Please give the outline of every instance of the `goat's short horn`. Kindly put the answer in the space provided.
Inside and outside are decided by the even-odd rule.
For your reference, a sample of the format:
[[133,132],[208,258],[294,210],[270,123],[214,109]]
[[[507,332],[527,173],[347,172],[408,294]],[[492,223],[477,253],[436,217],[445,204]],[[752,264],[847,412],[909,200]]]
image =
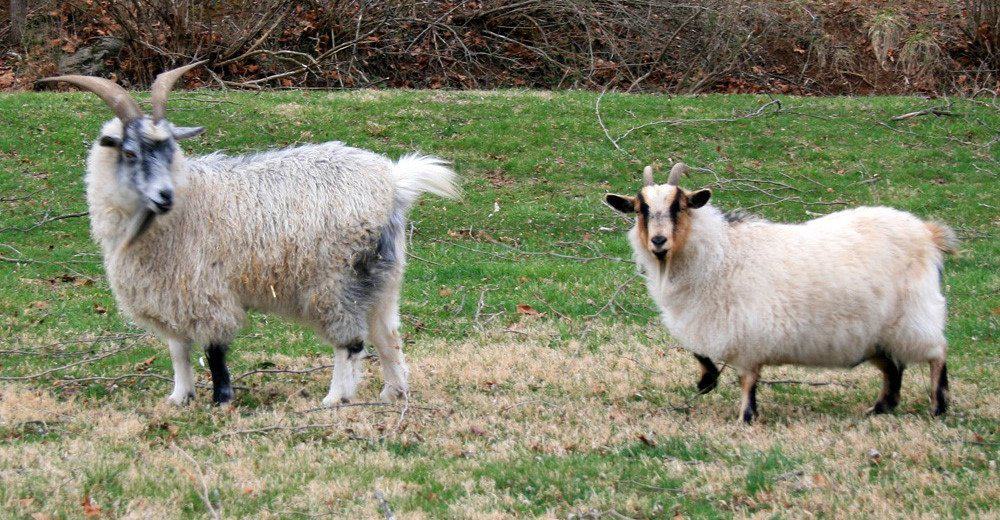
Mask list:
[[65,82],[98,95],[114,112],[119,119],[124,123],[142,116],[142,112],[138,104],[124,88],[110,80],[93,76],[67,75],[41,79],[37,82]]
[[160,121],[165,115],[167,98],[169,93],[177,80],[187,72],[192,69],[207,62],[207,60],[203,60],[164,72],[158,75],[151,86],[151,95],[152,115],[153,121]]
[[686,174],[689,170],[688,166],[681,162],[677,162],[672,168],[668,180],[668,184],[675,186],[679,184],[680,178]]
[[645,186],[653,186],[655,183],[653,175],[653,170],[652,166],[647,165],[643,171],[643,180]]

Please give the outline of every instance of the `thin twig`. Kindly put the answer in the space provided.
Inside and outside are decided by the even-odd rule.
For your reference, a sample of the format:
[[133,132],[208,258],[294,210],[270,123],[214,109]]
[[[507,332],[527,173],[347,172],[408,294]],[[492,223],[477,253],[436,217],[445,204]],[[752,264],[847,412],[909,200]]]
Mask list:
[[211,515],[216,520],[221,520],[222,517],[221,504],[217,509],[212,503],[210,499],[209,490],[205,477],[198,462],[187,452],[175,443],[171,443],[171,447],[184,457],[193,465],[195,475],[200,483],[201,489],[198,494]]
[[322,370],[332,368],[334,365],[323,365],[315,367],[301,370],[285,369],[262,369],[252,370],[239,375],[232,380],[234,382],[241,380],[252,375],[261,374],[294,374],[298,375],[302,374],[306,374]]
[[72,363],[49,369],[34,374],[23,376],[0,376],[0,381],[21,381],[38,379],[52,373],[69,369],[78,366],[98,361],[112,356],[132,348],[136,348],[136,345],[129,345],[110,350],[92,357]]

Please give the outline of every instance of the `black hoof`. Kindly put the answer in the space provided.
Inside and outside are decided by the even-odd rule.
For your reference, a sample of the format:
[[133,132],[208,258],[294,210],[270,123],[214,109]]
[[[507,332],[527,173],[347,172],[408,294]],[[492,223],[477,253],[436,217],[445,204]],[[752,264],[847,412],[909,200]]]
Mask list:
[[218,405],[222,405],[229,402],[233,400],[233,391],[231,387],[221,387],[213,390],[213,404]]
[[751,409],[747,409],[743,411],[741,419],[743,423],[749,425],[753,422],[757,415],[756,411]]
[[889,397],[878,400],[868,411],[868,415],[875,415],[892,413],[898,407],[898,397],[889,396]]
[[718,373],[705,373],[697,383],[697,389],[699,394],[705,394],[710,392],[716,388],[718,383]]
[[935,408],[933,412],[933,416],[940,417],[946,415],[948,407],[946,403],[942,403],[935,406]]

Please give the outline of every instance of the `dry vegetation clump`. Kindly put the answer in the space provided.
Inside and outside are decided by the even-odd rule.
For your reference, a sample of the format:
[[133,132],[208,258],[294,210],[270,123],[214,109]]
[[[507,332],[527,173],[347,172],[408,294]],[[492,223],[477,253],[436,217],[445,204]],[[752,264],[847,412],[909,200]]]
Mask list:
[[[532,323],[512,329],[494,329],[459,342],[430,340],[412,347],[413,397],[407,407],[368,404],[379,392],[371,376],[360,405],[317,411],[312,394],[325,387],[325,373],[265,376],[243,381],[266,399],[229,409],[168,407],[159,400],[162,393],[122,390],[104,399],[56,398],[51,390],[17,383],[0,388],[0,410],[7,442],[0,445],[0,506],[17,514],[79,515],[82,502],[112,517],[214,510],[226,517],[254,516],[260,518],[325,515],[378,518],[382,515],[372,493],[377,490],[405,518],[462,517],[490,518],[579,516],[614,509],[618,514],[644,516],[671,510],[682,513],[713,511],[724,514],[920,517],[943,511],[974,511],[1000,494],[998,479],[975,478],[968,468],[995,468],[997,451],[978,436],[1000,419],[998,396],[959,376],[953,385],[955,415],[942,422],[927,416],[927,375],[917,368],[907,375],[899,414],[869,418],[860,415],[879,388],[874,368],[832,373],[780,368],[765,374],[766,379],[799,382],[765,386],[761,423],[749,428],[733,421],[734,375],[725,373],[718,393],[694,398],[695,365],[689,354],[669,346],[661,334],[632,326],[592,326],[593,343],[562,339],[554,324]],[[283,357],[279,362],[288,369],[305,369],[317,363],[315,358]]]
[[[392,87],[482,89],[518,87],[550,89],[575,88],[679,92],[788,92],[809,94],[935,92],[968,92],[983,87],[995,89],[1000,36],[1000,14],[993,0],[871,2],[681,0],[493,0],[453,2],[389,0],[384,2],[279,0],[218,2],[161,0],[40,2],[35,2],[13,51],[0,56],[0,89],[30,88],[34,79],[59,71],[111,76],[136,87],[148,85],[157,72],[197,58],[211,60],[199,83],[246,89],[315,87],[328,88]],[[0,26],[0,39],[11,35],[9,24]],[[908,63],[897,68],[908,43]]]

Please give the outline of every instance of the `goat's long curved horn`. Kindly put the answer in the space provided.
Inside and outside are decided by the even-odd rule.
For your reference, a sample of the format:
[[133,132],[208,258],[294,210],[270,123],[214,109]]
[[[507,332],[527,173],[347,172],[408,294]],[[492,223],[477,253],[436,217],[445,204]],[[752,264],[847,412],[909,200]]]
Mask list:
[[689,169],[687,165],[681,162],[677,162],[672,168],[668,180],[668,184],[676,186],[679,182],[681,177],[687,173]]
[[191,64],[170,70],[159,74],[154,81],[151,87],[151,94],[152,116],[154,122],[160,121],[165,116],[166,108],[166,103],[168,95],[175,83],[180,77],[193,68],[205,63],[208,60],[203,60]]
[[138,104],[124,88],[110,80],[93,76],[71,75],[60,76],[41,79],[38,82],[65,82],[96,94],[111,108],[119,119],[124,123],[142,116],[142,112]]
[[643,180],[645,186],[652,186],[655,184],[653,174],[653,170],[652,166],[647,165],[643,171]]

